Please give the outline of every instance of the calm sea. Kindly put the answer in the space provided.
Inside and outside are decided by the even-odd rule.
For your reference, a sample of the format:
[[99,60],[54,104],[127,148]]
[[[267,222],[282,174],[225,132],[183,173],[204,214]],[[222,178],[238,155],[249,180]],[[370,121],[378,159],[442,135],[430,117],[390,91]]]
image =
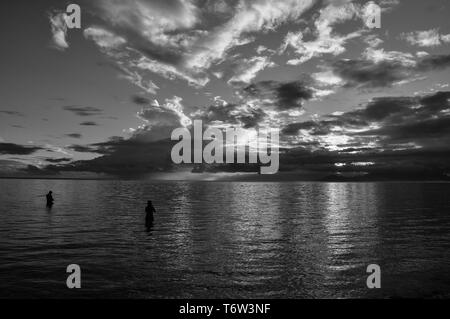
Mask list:
[[[288,183],[92,181],[42,180],[0,180],[0,297],[78,298],[323,298],[450,297],[450,183]],[[82,272],[82,290],[69,290],[66,286],[66,267],[70,264],[79,264]],[[368,264],[378,264],[381,268],[381,289],[369,290],[366,285]],[[144,224],[146,200],[153,200],[156,211],[154,228],[147,230]],[[51,211],[46,209],[44,196],[50,190],[54,191],[55,205]]]

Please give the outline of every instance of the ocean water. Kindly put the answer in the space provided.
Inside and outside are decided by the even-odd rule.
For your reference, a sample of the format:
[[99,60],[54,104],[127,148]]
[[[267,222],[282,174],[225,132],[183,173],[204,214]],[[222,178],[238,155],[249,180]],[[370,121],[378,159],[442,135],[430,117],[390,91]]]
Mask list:
[[[30,297],[35,298],[369,298],[414,297],[437,298],[450,296],[450,183],[286,183],[97,181],[47,180],[0,180],[0,298]],[[70,291],[66,286],[66,266],[77,263],[81,267],[82,289]],[[381,289],[368,289],[366,268],[370,263],[381,266]],[[156,210],[154,227],[146,230],[144,211],[147,200],[153,200]],[[54,191],[55,205],[50,211],[45,206],[45,195],[50,189]]]

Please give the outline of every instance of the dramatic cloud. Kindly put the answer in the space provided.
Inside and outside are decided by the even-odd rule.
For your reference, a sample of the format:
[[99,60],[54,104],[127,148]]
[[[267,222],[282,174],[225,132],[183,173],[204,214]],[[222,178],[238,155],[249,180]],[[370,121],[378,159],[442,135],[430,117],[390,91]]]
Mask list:
[[[86,5],[101,21],[84,29],[84,36],[97,44],[100,50],[115,62],[122,76],[148,93],[156,94],[159,87],[149,76],[153,73],[170,80],[181,79],[197,87],[205,86],[210,80],[209,68],[224,61],[229,51],[239,46],[252,42],[252,33],[273,31],[285,23],[298,21],[302,14],[314,4],[316,0],[267,0],[219,2],[200,6],[198,2],[189,0],[158,1],[109,1],[101,0],[94,3],[86,1]],[[236,70],[237,74],[232,78],[232,82],[239,81],[249,83],[256,73],[271,64],[266,58],[255,57],[247,60],[241,67]],[[62,29],[60,24],[56,24],[60,47],[66,47],[61,39],[65,39],[66,30]]]
[[372,178],[417,178],[446,179],[450,170],[450,92],[439,92],[435,94],[412,97],[386,97],[374,99],[363,107],[349,112],[332,114],[327,116],[320,120],[290,124],[283,129],[284,138],[289,139],[293,147],[282,157],[281,162],[285,167],[295,168],[303,165],[318,170],[332,170],[333,166],[335,171],[363,171],[367,174],[373,174]]
[[402,34],[401,37],[407,41],[411,44],[421,47],[436,47],[446,43],[450,43],[450,34],[440,34],[438,29],[431,29],[424,31],[416,31]]
[[139,128],[135,133],[135,138],[147,142],[152,142],[166,139],[170,139],[171,134],[174,129],[181,127],[185,127],[191,124],[191,119],[184,114],[184,108],[182,104],[181,105],[182,99],[176,96],[171,99],[166,99],[165,103],[161,105],[156,101],[150,106],[138,113],[138,117],[142,119],[147,124]]
[[[117,129],[127,137],[115,137],[103,142],[87,144],[77,132],[66,136],[81,140],[59,151],[78,153],[72,163],[53,161],[50,170],[100,172],[114,174],[136,174],[172,170],[170,136],[175,128],[184,127],[191,129],[192,120],[201,119],[205,125],[219,128],[236,127],[250,130],[272,128],[281,130],[281,170],[307,169],[326,172],[387,173],[398,167],[423,170],[428,160],[437,176],[446,170],[449,119],[448,93],[422,94],[446,89],[441,72],[450,66],[450,55],[437,55],[436,47],[450,41],[450,36],[437,29],[400,34],[389,25],[404,15],[391,9],[400,3],[396,0],[378,0],[384,15],[393,14],[392,19],[383,19],[383,30],[372,30],[363,24],[367,17],[364,6],[367,1],[339,0],[200,0],[115,0],[83,1],[83,44],[91,42],[106,59],[97,64],[112,68],[125,80],[140,88],[133,96],[128,87],[114,93],[119,101],[126,99],[141,109],[136,115],[142,125]],[[63,50],[69,47],[63,12],[49,16],[56,48]],[[70,105],[63,108],[81,117],[98,116],[105,112],[99,108]],[[398,87],[387,92],[403,92],[404,96],[372,98],[374,94],[381,95],[381,89]],[[402,38],[413,45],[431,49],[407,51],[411,47],[394,43]],[[242,171],[246,168],[224,165],[215,171]],[[100,156],[94,160],[76,161],[77,157]],[[357,101],[370,100],[360,105],[350,105],[357,93]],[[80,126],[96,126],[97,122],[85,121]],[[419,88],[425,81],[430,87]],[[333,113],[335,105],[342,111]],[[413,85],[403,85],[416,81]]]
[[1,142],[0,145],[0,154],[3,155],[29,155],[34,153],[40,150],[43,150],[43,148],[34,146],[26,146],[10,143],[5,143]]
[[83,117],[93,116],[100,115],[103,113],[103,110],[93,107],[87,107],[79,106],[73,105],[75,106],[68,106],[62,107],[65,109],[64,110],[72,112],[77,115]]
[[298,20],[304,12],[316,2],[311,0],[270,0],[257,0],[259,1],[240,2],[236,7],[233,17],[224,24],[219,26],[200,40],[201,48],[194,51],[187,64],[190,68],[209,68],[213,62],[218,61],[224,58],[227,51],[240,44],[250,41],[248,34],[252,32],[257,32],[273,30],[284,23]]
[[439,92],[432,95],[413,97],[391,97],[375,98],[363,107],[352,111],[329,115],[320,121],[310,121],[291,124],[284,128],[283,133],[287,136],[295,137],[300,142],[308,142],[315,141],[317,147],[324,150],[331,149],[343,151],[348,150],[355,152],[369,149],[380,151],[425,148],[448,148],[447,144],[450,138],[450,130],[448,124],[450,117],[450,92]]
[[[373,99],[366,104],[352,111],[329,114],[319,119],[289,124],[284,127],[281,135],[285,146],[280,152],[281,171],[309,170],[316,178],[329,178],[333,180],[341,178],[366,179],[382,179],[390,177],[405,179],[445,179],[450,169],[450,92],[439,92],[434,94],[410,97],[382,97]],[[73,146],[69,149],[86,152],[94,152],[104,155],[94,160],[77,162],[52,168],[55,170],[99,172],[120,175],[149,173],[174,169],[169,158],[172,144],[168,139],[158,141],[150,138],[153,133],[150,125],[137,131],[128,139],[117,137],[105,142],[82,146]],[[245,109],[243,105],[227,104],[216,98],[216,104],[198,112],[191,117],[203,119],[207,125],[234,124],[249,128],[257,126],[267,115],[259,109]],[[253,171],[253,167],[215,167],[206,168],[210,172],[231,171]],[[179,124],[180,117],[164,115],[164,122],[169,126]],[[162,115],[156,111],[147,113],[150,122]],[[165,104],[175,103],[176,99]]]

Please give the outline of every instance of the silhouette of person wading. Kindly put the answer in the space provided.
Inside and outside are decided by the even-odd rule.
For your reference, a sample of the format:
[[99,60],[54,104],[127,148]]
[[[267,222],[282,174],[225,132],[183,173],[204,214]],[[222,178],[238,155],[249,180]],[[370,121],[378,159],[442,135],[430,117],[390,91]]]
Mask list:
[[147,207],[145,208],[146,214],[146,227],[149,228],[153,225],[154,217],[154,213],[156,213],[156,211],[152,203],[152,201],[148,201]]
[[53,206],[54,202],[53,196],[52,195],[52,191],[48,191],[50,192],[46,195],[47,207],[51,208]]

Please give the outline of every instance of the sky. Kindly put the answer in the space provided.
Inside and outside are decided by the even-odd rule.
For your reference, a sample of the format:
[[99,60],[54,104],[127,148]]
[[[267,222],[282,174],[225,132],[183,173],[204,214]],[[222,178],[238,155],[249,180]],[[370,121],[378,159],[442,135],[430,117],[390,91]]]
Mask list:
[[0,120],[0,176],[102,177],[125,176],[171,179],[256,179],[254,166],[230,165],[210,165],[202,168],[202,173],[192,172],[192,167],[174,165],[170,158],[172,130],[181,127],[189,128],[193,120],[201,119],[206,127],[256,129],[277,129],[280,133],[280,172],[270,179],[447,179],[450,175],[450,21],[450,4],[445,0],[375,0],[381,8],[381,28],[369,28],[365,22],[367,1],[334,0],[118,0],[78,1],[81,11],[81,29],[68,29],[64,17],[68,1],[18,1],[1,5]]

